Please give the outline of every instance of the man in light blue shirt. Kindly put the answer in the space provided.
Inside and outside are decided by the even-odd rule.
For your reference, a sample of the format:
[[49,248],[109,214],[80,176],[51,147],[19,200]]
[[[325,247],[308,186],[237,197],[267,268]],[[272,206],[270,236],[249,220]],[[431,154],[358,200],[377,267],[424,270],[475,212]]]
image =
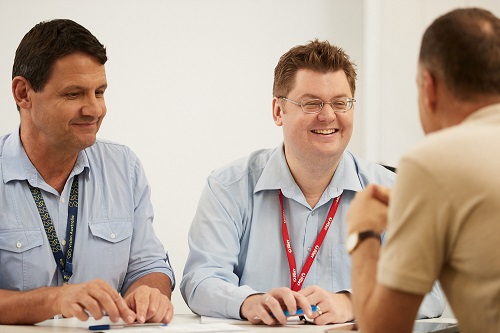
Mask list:
[[[209,176],[189,233],[190,251],[181,283],[181,292],[189,307],[197,314],[210,316],[247,319],[251,322],[269,324],[286,323],[284,308],[294,315],[298,306],[317,324],[346,322],[354,319],[350,295],[351,281],[351,262],[345,246],[347,232],[345,220],[347,209],[355,193],[371,183],[391,186],[396,175],[383,167],[357,158],[346,150],[352,131],[356,72],[347,55],[339,48],[317,40],[305,45],[295,47],[282,56],[275,70],[273,117],[276,125],[283,127],[284,141],[278,148],[257,151],[244,158],[215,171]],[[444,308],[442,293],[437,287],[429,294],[420,311],[420,317],[440,316]],[[312,312],[312,305],[316,305],[316,311]]]
[[71,20],[54,20],[38,24],[25,35],[16,52],[13,69],[12,91],[21,118],[19,130],[0,138],[0,324],[23,324],[34,323],[60,315],[86,320],[90,314],[99,320],[105,312],[112,321],[170,322],[174,310],[170,300],[174,276],[161,242],[156,237],[152,226],[153,210],[150,200],[150,188],[140,161],[130,149],[122,145],[96,139],[96,134],[106,113],[104,94],[107,84],[104,66],[107,59],[105,47],[86,29]]

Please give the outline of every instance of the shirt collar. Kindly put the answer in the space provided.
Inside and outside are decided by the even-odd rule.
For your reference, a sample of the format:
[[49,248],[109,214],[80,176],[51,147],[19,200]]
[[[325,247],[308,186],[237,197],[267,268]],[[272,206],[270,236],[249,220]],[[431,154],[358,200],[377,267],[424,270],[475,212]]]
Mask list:
[[[284,196],[295,200],[307,206],[304,196],[294,179],[289,169],[284,153],[284,144],[282,143],[271,155],[254,189],[254,193],[265,190],[277,190],[281,189]],[[358,191],[362,189],[358,175],[358,168],[351,154],[344,151],[336,171],[330,183],[323,194],[318,203],[319,206],[340,195],[345,190]]]
[[[28,180],[31,186],[42,188],[45,182],[29,159],[20,140],[19,129],[10,135],[6,140],[2,154],[2,162],[3,178],[5,183],[15,180]],[[88,157],[84,150],[79,152],[76,163],[70,175],[71,176],[82,173],[86,167],[90,169]]]

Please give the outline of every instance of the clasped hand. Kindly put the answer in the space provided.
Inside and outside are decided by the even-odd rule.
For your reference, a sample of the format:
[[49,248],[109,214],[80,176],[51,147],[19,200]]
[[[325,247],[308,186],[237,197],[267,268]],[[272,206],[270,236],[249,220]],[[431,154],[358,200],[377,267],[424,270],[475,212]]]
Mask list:
[[[284,325],[288,322],[283,310],[288,310],[290,315],[294,315],[299,307],[303,310],[305,315],[310,319],[313,319],[315,324],[319,325],[323,325],[331,323],[343,323],[354,319],[351,302],[349,294],[340,294],[332,293],[317,286],[309,286],[297,292],[293,291],[289,288],[284,287],[272,289],[266,293],[251,295],[244,301],[241,307],[241,313],[242,317],[246,318],[253,324],[258,324],[263,323],[267,325],[271,325],[280,324]],[[316,311],[312,312],[311,305],[316,305]]]

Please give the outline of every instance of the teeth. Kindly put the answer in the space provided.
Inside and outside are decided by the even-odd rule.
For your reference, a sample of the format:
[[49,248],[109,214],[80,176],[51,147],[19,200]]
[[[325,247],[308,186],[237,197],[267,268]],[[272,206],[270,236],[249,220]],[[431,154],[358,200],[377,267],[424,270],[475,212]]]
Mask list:
[[325,135],[334,133],[337,131],[334,129],[326,129],[324,130],[312,130],[313,133],[319,134],[323,134]]

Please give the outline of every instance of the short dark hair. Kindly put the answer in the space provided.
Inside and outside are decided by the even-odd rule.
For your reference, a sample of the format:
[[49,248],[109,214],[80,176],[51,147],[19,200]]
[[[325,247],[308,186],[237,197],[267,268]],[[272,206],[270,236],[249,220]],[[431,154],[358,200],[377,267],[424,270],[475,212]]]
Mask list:
[[103,65],[107,60],[106,49],[89,30],[69,19],[57,19],[54,20],[42,22],[34,26],[22,39],[16,51],[13,67],[12,77],[21,76],[29,81],[34,91],[39,91],[43,89],[46,83],[49,78],[54,64],[58,59],[76,52],[82,52],[95,58]]
[[463,100],[472,99],[478,95],[492,95],[500,93],[500,20],[489,11],[477,8],[460,8],[452,11],[436,19],[427,29],[423,36],[419,56],[419,62],[429,71],[443,80],[450,91],[458,99]]
[[343,70],[346,75],[353,97],[355,93],[355,85],[356,75],[355,64],[351,62],[348,55],[340,48],[331,44],[327,41],[319,41],[316,39],[307,44],[294,47],[286,53],[282,55],[275,69],[274,75],[273,96],[279,97],[286,96],[293,88],[296,72],[301,69],[308,69],[324,73],[331,71]]

